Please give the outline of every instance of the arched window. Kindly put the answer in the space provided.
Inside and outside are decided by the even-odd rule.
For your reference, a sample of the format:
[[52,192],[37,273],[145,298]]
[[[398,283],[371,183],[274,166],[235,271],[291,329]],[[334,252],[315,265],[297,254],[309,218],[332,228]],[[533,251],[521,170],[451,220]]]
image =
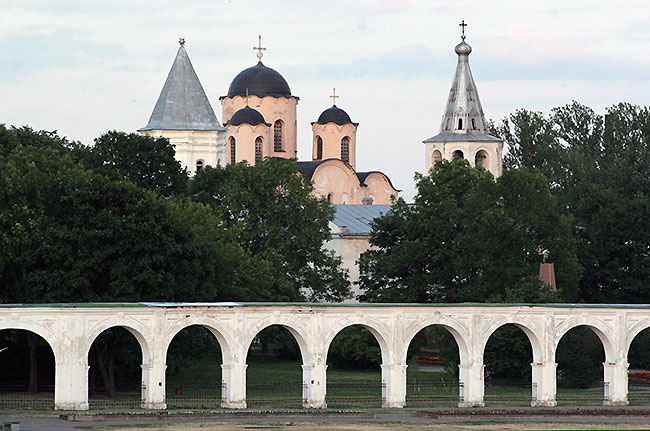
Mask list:
[[274,151],[276,152],[280,152],[284,151],[283,145],[282,134],[282,122],[281,120],[277,120],[274,124]]
[[439,150],[435,150],[432,155],[432,157],[433,165],[434,165],[442,160],[442,155],[440,151]]
[[462,151],[460,150],[455,150],[452,154],[452,155],[453,160],[459,160],[464,158],[464,155]]
[[347,204],[348,202],[348,197],[347,193],[343,193],[341,197],[341,203],[343,204]]
[[323,156],[323,141],[321,137],[319,136],[317,136],[316,149],[316,160],[321,160]]
[[230,151],[230,163],[235,165],[236,161],[236,141],[234,137],[230,137],[229,141]]
[[476,167],[481,166],[487,169],[488,167],[488,162],[487,164],[488,158],[488,154],[485,150],[481,150],[476,153],[475,158],[475,165]]
[[341,160],[344,162],[349,163],[350,159],[349,148],[349,139],[348,137],[344,137],[341,141]]
[[328,203],[333,203],[333,197],[334,199],[333,193],[329,193],[327,196],[327,199]]
[[463,126],[462,127],[463,121],[462,123],[462,118],[459,118],[458,121],[458,130],[462,130]]
[[472,129],[475,130],[477,130],[476,121],[473,117],[471,120],[472,125]]
[[259,161],[261,161],[263,156],[262,149],[262,144],[263,142],[261,137],[257,137],[255,140],[255,161],[256,165]]
[[196,173],[198,173],[202,168],[203,170],[204,165],[204,161],[202,160],[197,160],[196,163]]

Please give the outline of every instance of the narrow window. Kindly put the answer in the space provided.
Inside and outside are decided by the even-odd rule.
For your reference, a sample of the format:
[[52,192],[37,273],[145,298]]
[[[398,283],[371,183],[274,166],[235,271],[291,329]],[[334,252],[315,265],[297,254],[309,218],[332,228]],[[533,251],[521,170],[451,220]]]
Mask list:
[[477,130],[476,123],[476,121],[473,117],[471,120],[472,125],[472,129],[475,130]]
[[333,203],[333,195],[334,194],[330,193],[327,195],[327,199],[328,203]]
[[469,100],[470,101],[472,101],[473,100],[472,93],[471,91],[468,92]]
[[341,141],[341,160],[346,163],[349,163],[349,139],[348,137],[344,137]]
[[458,130],[462,130],[462,118],[459,118],[458,123]]
[[274,151],[279,152],[280,152],[284,151],[283,147],[282,136],[282,122],[278,119],[274,124]]
[[204,165],[204,161],[202,160],[197,160],[196,163],[196,173],[203,169]]
[[475,165],[476,167],[480,166],[487,169],[487,159],[488,155],[486,151],[484,150],[480,150],[480,151],[476,153],[475,160]]
[[442,155],[440,151],[439,150],[435,150],[432,155],[432,157],[433,165],[434,165],[440,161],[442,160]]
[[255,162],[256,164],[260,161],[262,160],[262,139],[261,137],[257,137],[255,141]]
[[453,161],[454,160],[464,159],[464,155],[462,151],[460,150],[455,150],[452,154]]
[[230,137],[230,162],[231,164],[235,164],[236,162],[236,141],[234,137]]
[[317,136],[317,141],[316,156],[316,160],[321,160],[323,156],[323,141],[321,137],[319,136]]
[[455,93],[452,93],[451,98],[451,102],[454,102],[455,100]]
[[447,118],[445,129],[445,130],[449,130],[450,122],[451,119],[449,118]]

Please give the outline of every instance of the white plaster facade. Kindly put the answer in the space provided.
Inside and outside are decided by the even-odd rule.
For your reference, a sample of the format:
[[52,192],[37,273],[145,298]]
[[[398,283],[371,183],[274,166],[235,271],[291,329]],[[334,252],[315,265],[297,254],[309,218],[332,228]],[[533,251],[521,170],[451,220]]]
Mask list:
[[362,325],[371,331],[378,341],[382,358],[383,406],[391,408],[405,407],[407,351],[411,341],[419,331],[431,325],[440,325],[452,334],[458,345],[460,356],[459,373],[460,387],[459,406],[483,406],[484,384],[483,352],[489,338],[501,325],[514,324],[525,332],[532,346],[532,385],[535,391],[530,402],[534,406],[552,406],[556,404],[556,370],[555,353],[560,339],[572,328],[585,325],[597,333],[605,352],[603,377],[607,387],[603,404],[627,405],[627,356],[631,341],[643,330],[650,327],[650,306],[555,304],[551,305],[451,304],[442,305],[348,304],[274,304],[252,303],[190,304],[82,304],[30,306],[0,305],[0,329],[19,329],[31,331],[44,338],[52,348],[55,359],[55,409],[88,410],[88,354],[93,341],[106,329],[118,326],[126,328],[135,336],[142,350],[142,408],[165,409],[165,374],[167,349],[174,336],[189,325],[200,325],[209,329],[217,338],[222,352],[223,406],[229,408],[246,408],[246,356],[253,337],[270,325],[281,325],[292,333],[300,347],[303,364],[303,405],[308,408],[326,408],[327,354],[331,341],[343,329],[352,325]]
[[175,149],[175,157],[190,174],[195,174],[197,170],[198,162],[201,161],[203,166],[214,166],[226,164],[226,148],[225,144],[226,134],[225,130],[143,130],[141,133],[155,138],[162,137],[169,139],[170,143]]
[[[425,142],[425,150],[426,172],[429,172],[431,168],[435,165],[437,158],[435,152],[438,151],[442,159],[447,160],[454,160],[454,152],[459,151],[463,152],[463,158],[468,160],[470,166],[476,167],[477,155],[484,156],[481,159],[483,168],[492,173],[495,178],[500,177],[502,173],[503,146],[503,142]],[[478,154],[483,151],[484,153]]]

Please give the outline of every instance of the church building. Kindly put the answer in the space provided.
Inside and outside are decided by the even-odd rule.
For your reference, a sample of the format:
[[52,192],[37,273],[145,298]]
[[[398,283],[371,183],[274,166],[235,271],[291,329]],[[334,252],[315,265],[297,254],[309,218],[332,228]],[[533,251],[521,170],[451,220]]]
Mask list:
[[[218,121],[189,59],[182,39],[176,57],[147,126],[138,131],[146,135],[167,137],[176,149],[178,159],[189,172],[193,173],[208,165],[230,164],[245,161],[251,164],[268,157],[297,158],[297,109],[299,97],[292,94],[288,83],[280,73],[262,63],[263,50],[260,39],[257,64],[242,71],[231,81],[227,94],[220,97],[223,126]],[[334,104],[322,112],[317,121],[312,122],[312,160],[297,162],[300,173],[313,185],[315,195],[325,197],[332,204],[389,204],[398,193],[388,177],[380,171],[356,172],[357,123],[353,122],[348,114]]]

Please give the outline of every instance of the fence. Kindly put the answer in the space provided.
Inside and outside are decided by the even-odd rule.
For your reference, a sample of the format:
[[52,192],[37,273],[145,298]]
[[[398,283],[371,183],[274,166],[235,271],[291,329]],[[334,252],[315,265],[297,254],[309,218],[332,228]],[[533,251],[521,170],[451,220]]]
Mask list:
[[463,383],[456,380],[447,381],[439,379],[431,381],[414,379],[406,383],[406,407],[413,407],[444,406],[452,407],[457,405],[463,392]]
[[28,381],[2,381],[0,384],[0,409],[31,409],[48,410],[54,408],[54,382],[39,382],[37,386],[37,393],[28,392]]
[[225,391],[221,382],[207,382],[200,384],[193,382],[168,380],[166,383],[166,401],[168,408],[185,408],[208,409],[221,408],[222,395]]
[[303,387],[302,383],[285,382],[266,382],[264,383],[247,383],[246,391],[246,396],[247,406],[254,408],[264,407],[269,408],[301,408],[303,400]]
[[327,382],[326,404],[330,408],[368,408],[381,407],[385,399],[385,392],[386,388],[385,383],[379,382],[357,381],[348,381],[344,382]]

